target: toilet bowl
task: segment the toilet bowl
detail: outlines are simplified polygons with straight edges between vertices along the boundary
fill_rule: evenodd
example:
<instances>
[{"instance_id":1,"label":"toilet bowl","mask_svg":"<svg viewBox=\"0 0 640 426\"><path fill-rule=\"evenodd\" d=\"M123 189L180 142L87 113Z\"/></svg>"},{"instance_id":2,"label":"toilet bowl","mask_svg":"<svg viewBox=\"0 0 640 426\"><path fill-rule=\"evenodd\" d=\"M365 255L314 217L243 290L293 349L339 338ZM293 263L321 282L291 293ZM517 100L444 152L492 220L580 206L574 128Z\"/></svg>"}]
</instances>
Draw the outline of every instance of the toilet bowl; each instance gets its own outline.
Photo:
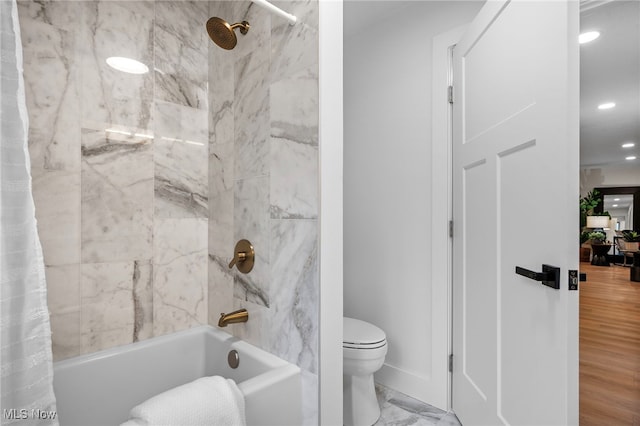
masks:
<instances>
[{"instance_id":1,"label":"toilet bowl","mask_svg":"<svg viewBox=\"0 0 640 426\"><path fill-rule=\"evenodd\" d=\"M343 408L344 412L343 421L344 426L371 426L380 418L380 409L377 401L374 384L373 374L383 366L387 350L386 334L381 329L367 322L351 318L343 317L343 389L344 397Z\"/></svg>"}]
</instances>

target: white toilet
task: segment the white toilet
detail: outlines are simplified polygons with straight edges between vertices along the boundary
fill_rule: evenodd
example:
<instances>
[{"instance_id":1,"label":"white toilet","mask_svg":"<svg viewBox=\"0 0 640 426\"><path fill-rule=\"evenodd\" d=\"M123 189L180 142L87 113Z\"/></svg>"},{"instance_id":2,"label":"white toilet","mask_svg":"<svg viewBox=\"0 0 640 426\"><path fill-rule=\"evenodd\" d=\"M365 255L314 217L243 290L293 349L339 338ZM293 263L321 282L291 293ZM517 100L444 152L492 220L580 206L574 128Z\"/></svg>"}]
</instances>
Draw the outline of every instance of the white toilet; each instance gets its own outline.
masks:
<instances>
[{"instance_id":1,"label":"white toilet","mask_svg":"<svg viewBox=\"0 0 640 426\"><path fill-rule=\"evenodd\" d=\"M383 330L367 322L351 318L343 317L343 390L344 394L343 411L343 425L348 426L371 426L380 418L380 411L375 392L373 374L382 367L387 351L386 335Z\"/></svg>"}]
</instances>

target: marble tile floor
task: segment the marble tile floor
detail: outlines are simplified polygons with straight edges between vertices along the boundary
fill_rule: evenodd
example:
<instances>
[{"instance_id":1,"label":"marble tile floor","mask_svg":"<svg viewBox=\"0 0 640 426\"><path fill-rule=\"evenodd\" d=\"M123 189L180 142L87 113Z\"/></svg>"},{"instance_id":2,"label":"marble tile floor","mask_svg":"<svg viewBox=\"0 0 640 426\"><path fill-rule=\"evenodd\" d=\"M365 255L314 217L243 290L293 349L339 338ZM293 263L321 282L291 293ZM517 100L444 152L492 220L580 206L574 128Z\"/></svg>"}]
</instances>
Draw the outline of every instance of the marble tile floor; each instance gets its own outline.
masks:
<instances>
[{"instance_id":1,"label":"marble tile floor","mask_svg":"<svg viewBox=\"0 0 640 426\"><path fill-rule=\"evenodd\" d=\"M376 383L376 391L379 404L381 408L381 416L374 426L461 426L461 424L453 412L447 412L417 400L392 389L391 389Z\"/></svg>"}]
</instances>

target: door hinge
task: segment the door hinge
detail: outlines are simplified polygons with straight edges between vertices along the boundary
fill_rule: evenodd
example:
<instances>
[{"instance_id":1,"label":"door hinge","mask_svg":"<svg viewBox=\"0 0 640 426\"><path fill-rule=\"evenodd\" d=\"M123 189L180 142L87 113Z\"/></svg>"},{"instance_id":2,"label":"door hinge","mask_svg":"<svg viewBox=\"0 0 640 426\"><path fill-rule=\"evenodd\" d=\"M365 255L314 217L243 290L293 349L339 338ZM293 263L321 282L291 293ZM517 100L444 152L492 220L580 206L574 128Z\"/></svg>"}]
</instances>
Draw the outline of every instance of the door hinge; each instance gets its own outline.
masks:
<instances>
[{"instance_id":1,"label":"door hinge","mask_svg":"<svg viewBox=\"0 0 640 426\"><path fill-rule=\"evenodd\" d=\"M450 220L448 230L450 239L451 238L453 238L453 220Z\"/></svg>"},{"instance_id":2,"label":"door hinge","mask_svg":"<svg viewBox=\"0 0 640 426\"><path fill-rule=\"evenodd\" d=\"M454 101L453 96L453 86L448 86L448 103L453 104Z\"/></svg>"},{"instance_id":3,"label":"door hinge","mask_svg":"<svg viewBox=\"0 0 640 426\"><path fill-rule=\"evenodd\" d=\"M449 372L453 372L453 354L451 354L449 355L448 364L448 370Z\"/></svg>"}]
</instances>

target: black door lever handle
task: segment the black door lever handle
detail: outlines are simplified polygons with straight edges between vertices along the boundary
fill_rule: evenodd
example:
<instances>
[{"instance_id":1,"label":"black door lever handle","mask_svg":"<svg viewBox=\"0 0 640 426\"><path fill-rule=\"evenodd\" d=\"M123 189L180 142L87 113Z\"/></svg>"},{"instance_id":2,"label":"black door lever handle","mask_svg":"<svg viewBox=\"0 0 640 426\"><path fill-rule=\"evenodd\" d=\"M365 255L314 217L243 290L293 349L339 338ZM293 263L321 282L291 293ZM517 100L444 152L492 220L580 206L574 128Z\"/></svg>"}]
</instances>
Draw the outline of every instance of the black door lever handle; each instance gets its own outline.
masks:
<instances>
[{"instance_id":1,"label":"black door lever handle","mask_svg":"<svg viewBox=\"0 0 640 426\"><path fill-rule=\"evenodd\" d=\"M540 281L544 285L556 289L560 288L559 282L560 276L560 268L548 265L542 264L542 272L538 272L532 271L522 267L516 266L515 270L516 274L521 275L528 278L536 281Z\"/></svg>"}]
</instances>

